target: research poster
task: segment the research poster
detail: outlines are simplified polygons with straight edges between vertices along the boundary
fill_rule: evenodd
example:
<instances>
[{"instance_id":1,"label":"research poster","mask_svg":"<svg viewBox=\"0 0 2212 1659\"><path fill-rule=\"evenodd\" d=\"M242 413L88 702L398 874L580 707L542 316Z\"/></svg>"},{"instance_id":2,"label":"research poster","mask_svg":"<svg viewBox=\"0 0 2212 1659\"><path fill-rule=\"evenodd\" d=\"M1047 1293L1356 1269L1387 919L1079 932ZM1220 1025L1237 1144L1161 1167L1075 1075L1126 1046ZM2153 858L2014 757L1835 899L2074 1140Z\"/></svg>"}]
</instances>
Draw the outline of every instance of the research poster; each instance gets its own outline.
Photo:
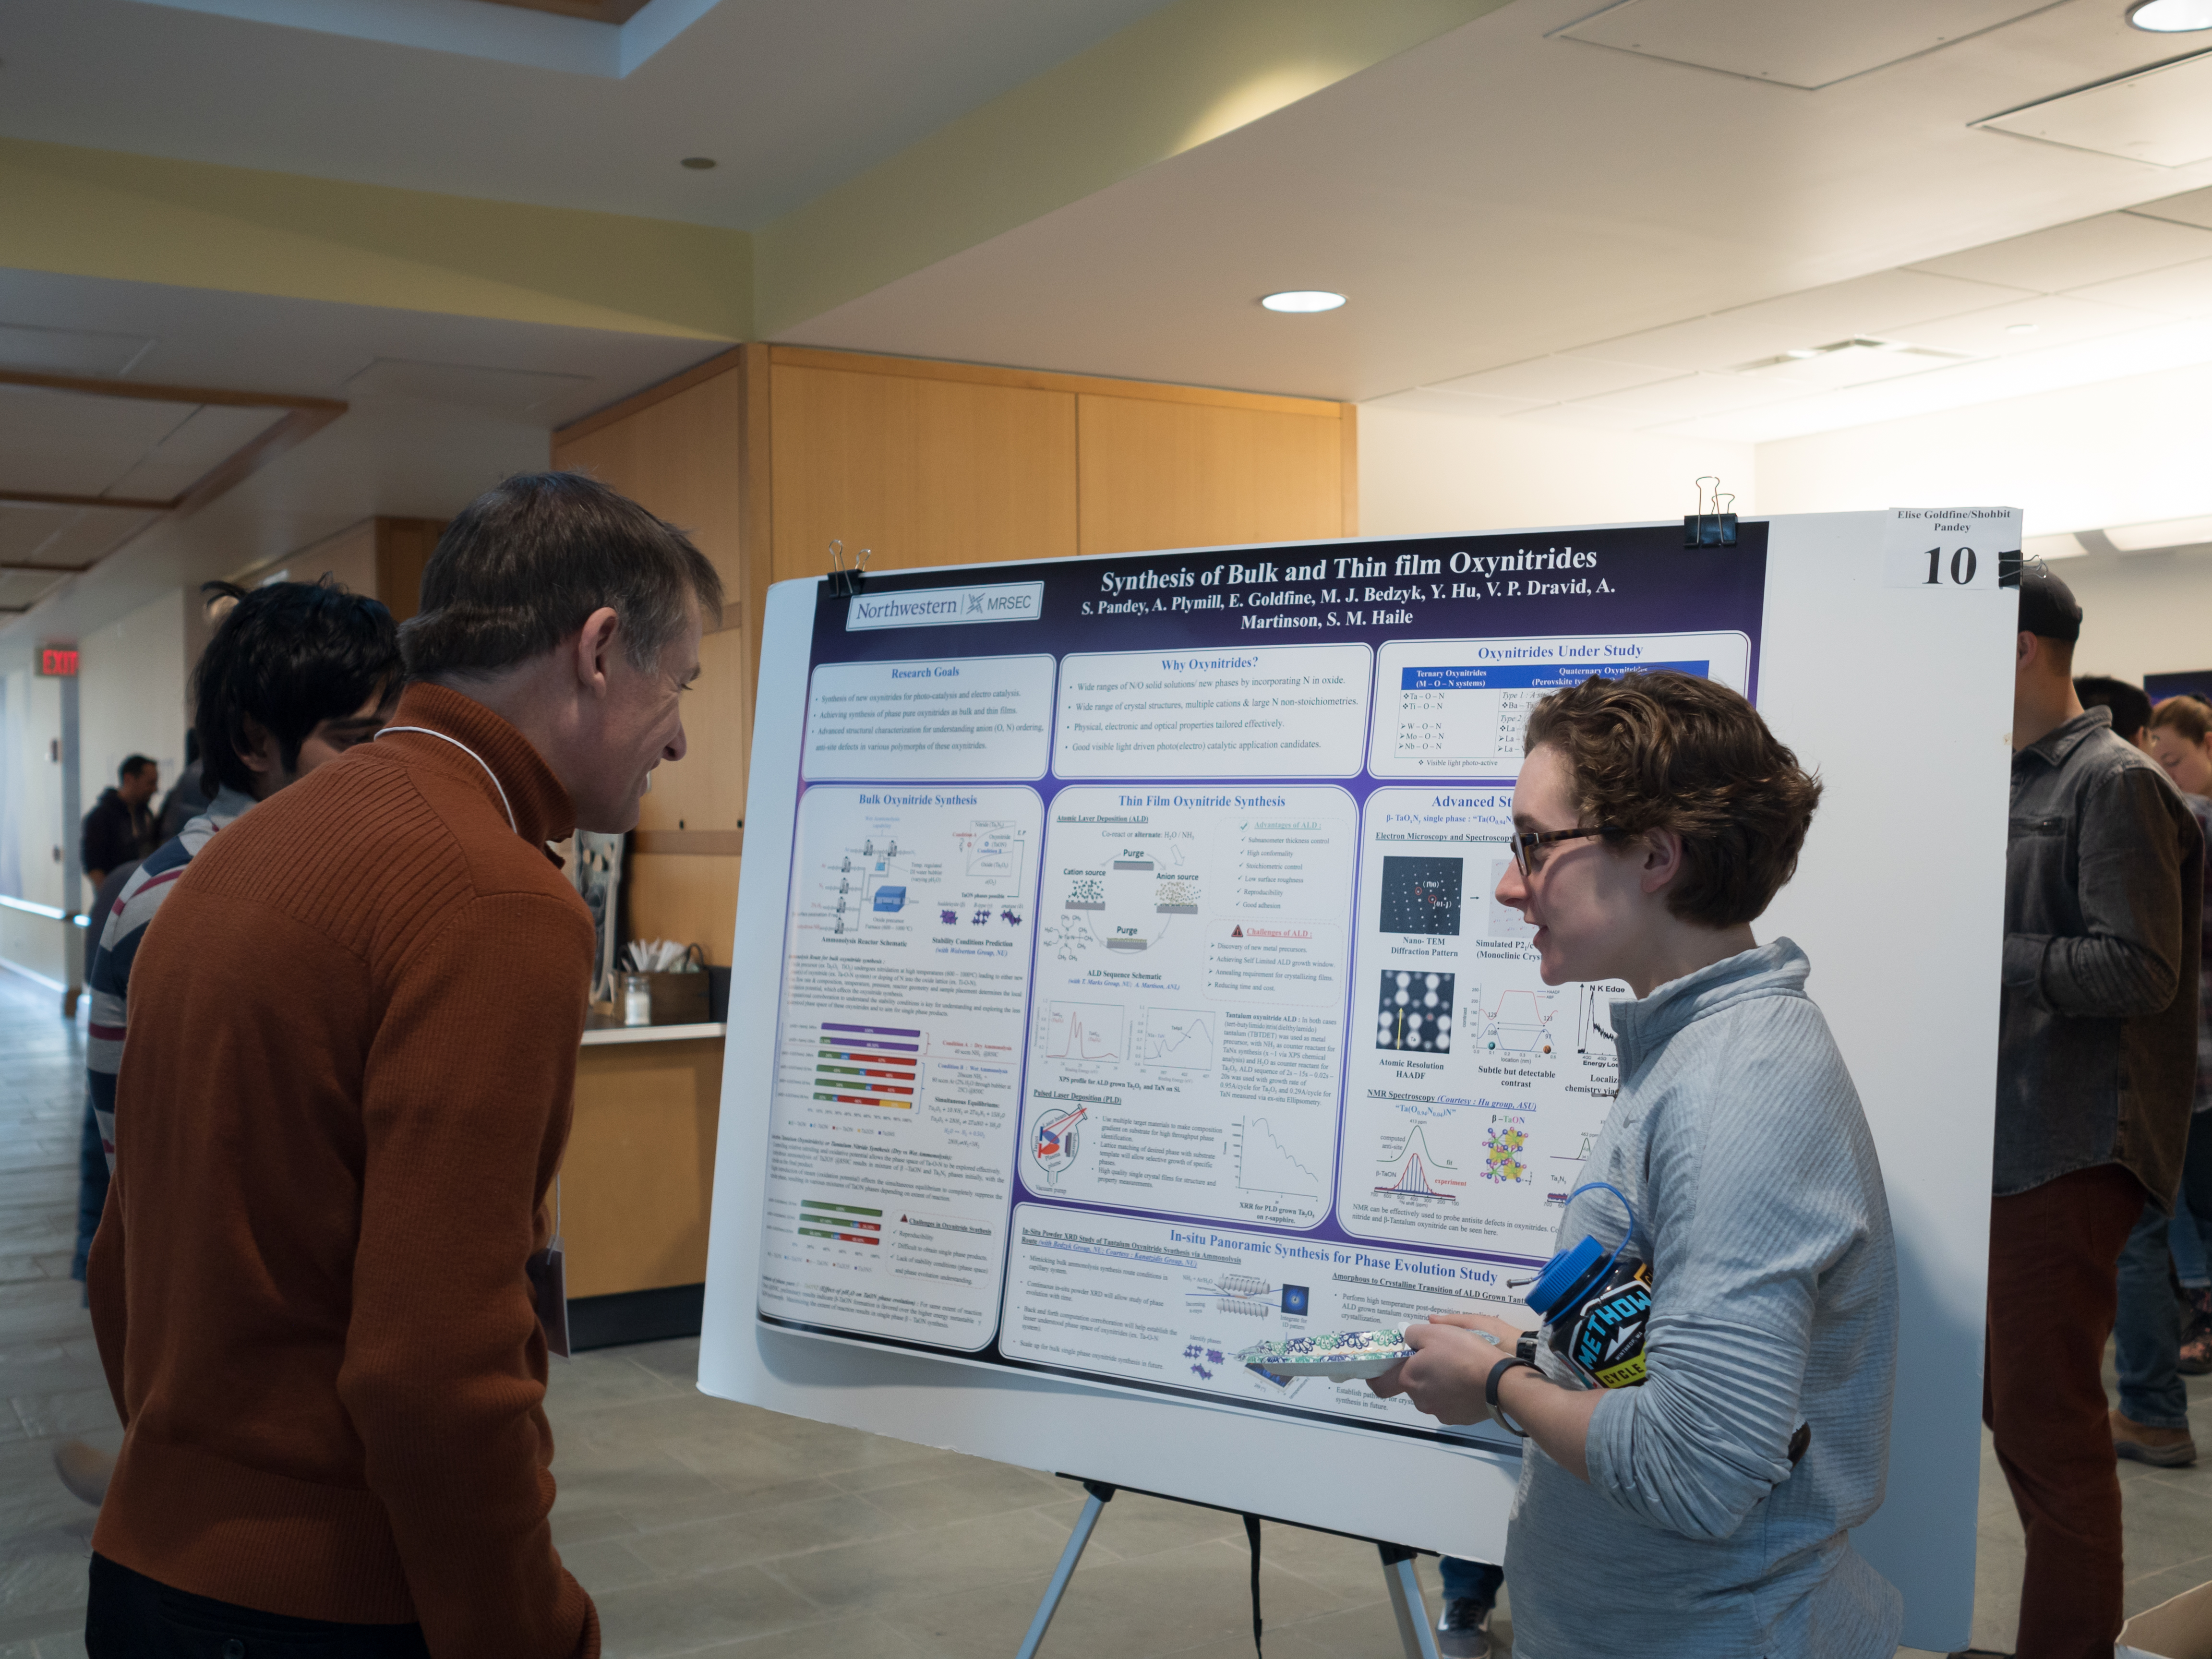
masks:
<instances>
[{"instance_id":1,"label":"research poster","mask_svg":"<svg viewBox=\"0 0 2212 1659\"><path fill-rule=\"evenodd\" d=\"M1459 1435L1357 1384L1264 1380L1233 1359L1253 1341L1518 1304L1510 1284L1539 1266L1618 1085L1609 1005L1624 986L1545 986L1522 918L1496 900L1528 711L1552 690L1634 668L1675 667L1758 696L1768 527L1747 522L1737 546L1685 550L1680 527L1468 537L1233 553L1172 553L886 577L815 604L791 845L751 853L788 860L759 1260L757 1317L774 1326L1404 1436Z\"/></svg>"}]
</instances>

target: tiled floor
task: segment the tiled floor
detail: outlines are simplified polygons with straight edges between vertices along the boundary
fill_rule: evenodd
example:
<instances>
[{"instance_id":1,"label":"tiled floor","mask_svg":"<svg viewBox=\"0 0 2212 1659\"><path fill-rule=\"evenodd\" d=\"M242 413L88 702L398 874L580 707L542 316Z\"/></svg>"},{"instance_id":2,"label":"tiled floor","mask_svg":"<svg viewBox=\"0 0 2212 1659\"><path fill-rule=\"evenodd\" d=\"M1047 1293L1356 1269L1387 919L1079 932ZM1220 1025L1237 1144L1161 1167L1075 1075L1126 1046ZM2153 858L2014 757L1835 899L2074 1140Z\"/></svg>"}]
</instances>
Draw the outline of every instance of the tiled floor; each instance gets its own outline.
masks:
<instances>
[{"instance_id":1,"label":"tiled floor","mask_svg":"<svg viewBox=\"0 0 2212 1659\"><path fill-rule=\"evenodd\" d=\"M883 1659L957 1659L1012 1654L1082 1500L1079 1490L1052 1477L703 1398L691 1387L695 1344L676 1341L590 1354L555 1370L550 1403L559 1446L555 1532L565 1559L599 1603L610 1659L686 1653L757 1659L840 1653ZM118 1437L76 1286L67 1279L81 1095L82 1030L61 1024L52 994L0 971L0 1659L77 1659L91 1512L63 1491L50 1469L52 1445L74 1433L112 1446ZM1044 1649L1050 1659L1237 1659L1250 1651L1245 1540L1236 1517L1124 1495L1109 1506ZM1395 1659L1401 1651L1373 1551L1347 1540L1269 1525L1262 1544L1267 1652L1279 1659ZM2125 1464L2130 1612L2212 1577L2212 1468L2155 1472ZM2008 1650L2021 1565L2019 1532L2001 1479L1984 1454L1976 1643ZM2212 1448L2212 1384L2191 1389L2199 1440ZM1434 1562L1423 1562L1423 1583L1435 1607Z\"/></svg>"}]
</instances>

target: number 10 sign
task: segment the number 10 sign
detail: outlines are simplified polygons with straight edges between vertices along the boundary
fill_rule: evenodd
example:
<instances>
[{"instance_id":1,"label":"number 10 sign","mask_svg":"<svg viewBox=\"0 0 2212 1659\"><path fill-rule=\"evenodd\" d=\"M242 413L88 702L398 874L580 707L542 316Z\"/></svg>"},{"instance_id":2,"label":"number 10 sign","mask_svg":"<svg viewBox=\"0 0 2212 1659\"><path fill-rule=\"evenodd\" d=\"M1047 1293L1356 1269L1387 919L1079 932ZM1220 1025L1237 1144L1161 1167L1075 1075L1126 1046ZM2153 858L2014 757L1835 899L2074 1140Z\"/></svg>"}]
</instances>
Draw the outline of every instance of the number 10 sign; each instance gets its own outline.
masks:
<instances>
[{"instance_id":1,"label":"number 10 sign","mask_svg":"<svg viewBox=\"0 0 2212 1659\"><path fill-rule=\"evenodd\" d=\"M2021 544L2021 515L2018 507L1968 507L1935 508L1893 508L1884 537L1885 585L1948 590L1998 586L2002 563L2018 559Z\"/></svg>"}]
</instances>

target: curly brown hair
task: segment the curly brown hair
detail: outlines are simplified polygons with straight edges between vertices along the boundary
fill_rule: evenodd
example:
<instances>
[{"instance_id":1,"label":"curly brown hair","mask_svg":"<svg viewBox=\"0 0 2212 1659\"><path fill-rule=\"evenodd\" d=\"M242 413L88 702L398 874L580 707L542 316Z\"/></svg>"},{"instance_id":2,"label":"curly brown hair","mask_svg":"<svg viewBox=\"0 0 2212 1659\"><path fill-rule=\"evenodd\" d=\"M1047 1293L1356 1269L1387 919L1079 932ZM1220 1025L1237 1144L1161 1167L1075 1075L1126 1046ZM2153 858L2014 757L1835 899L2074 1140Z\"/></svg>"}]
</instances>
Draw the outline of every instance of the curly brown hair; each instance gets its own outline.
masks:
<instances>
[{"instance_id":1,"label":"curly brown hair","mask_svg":"<svg viewBox=\"0 0 2212 1659\"><path fill-rule=\"evenodd\" d=\"M1524 749L1553 746L1567 760L1582 822L1615 829L1629 838L1662 828L1680 836L1685 868L1668 892L1668 908L1676 915L1717 929L1748 922L1759 916L1791 876L1823 786L1772 733L1744 696L1706 678L1668 669L1590 678L1543 699L1528 717Z\"/></svg>"}]
</instances>

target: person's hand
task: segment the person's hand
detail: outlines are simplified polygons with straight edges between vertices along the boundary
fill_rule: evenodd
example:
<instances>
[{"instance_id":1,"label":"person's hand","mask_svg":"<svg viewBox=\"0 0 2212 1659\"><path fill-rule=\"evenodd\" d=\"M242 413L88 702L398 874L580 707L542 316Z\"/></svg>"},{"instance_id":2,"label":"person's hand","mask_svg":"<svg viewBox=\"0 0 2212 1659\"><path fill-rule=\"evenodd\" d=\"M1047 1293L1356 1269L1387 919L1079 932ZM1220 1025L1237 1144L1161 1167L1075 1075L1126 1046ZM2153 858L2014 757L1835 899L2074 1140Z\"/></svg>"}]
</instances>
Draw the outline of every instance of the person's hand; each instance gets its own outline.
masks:
<instances>
[{"instance_id":1,"label":"person's hand","mask_svg":"<svg viewBox=\"0 0 2212 1659\"><path fill-rule=\"evenodd\" d=\"M1406 1340L1418 1352L1369 1382L1370 1389L1384 1398L1404 1393L1418 1409L1447 1425L1471 1424L1484 1419L1489 1413L1484 1393L1490 1371L1499 1358L1511 1353L1522 1333L1519 1328L1488 1315L1445 1314L1407 1328Z\"/></svg>"}]
</instances>

